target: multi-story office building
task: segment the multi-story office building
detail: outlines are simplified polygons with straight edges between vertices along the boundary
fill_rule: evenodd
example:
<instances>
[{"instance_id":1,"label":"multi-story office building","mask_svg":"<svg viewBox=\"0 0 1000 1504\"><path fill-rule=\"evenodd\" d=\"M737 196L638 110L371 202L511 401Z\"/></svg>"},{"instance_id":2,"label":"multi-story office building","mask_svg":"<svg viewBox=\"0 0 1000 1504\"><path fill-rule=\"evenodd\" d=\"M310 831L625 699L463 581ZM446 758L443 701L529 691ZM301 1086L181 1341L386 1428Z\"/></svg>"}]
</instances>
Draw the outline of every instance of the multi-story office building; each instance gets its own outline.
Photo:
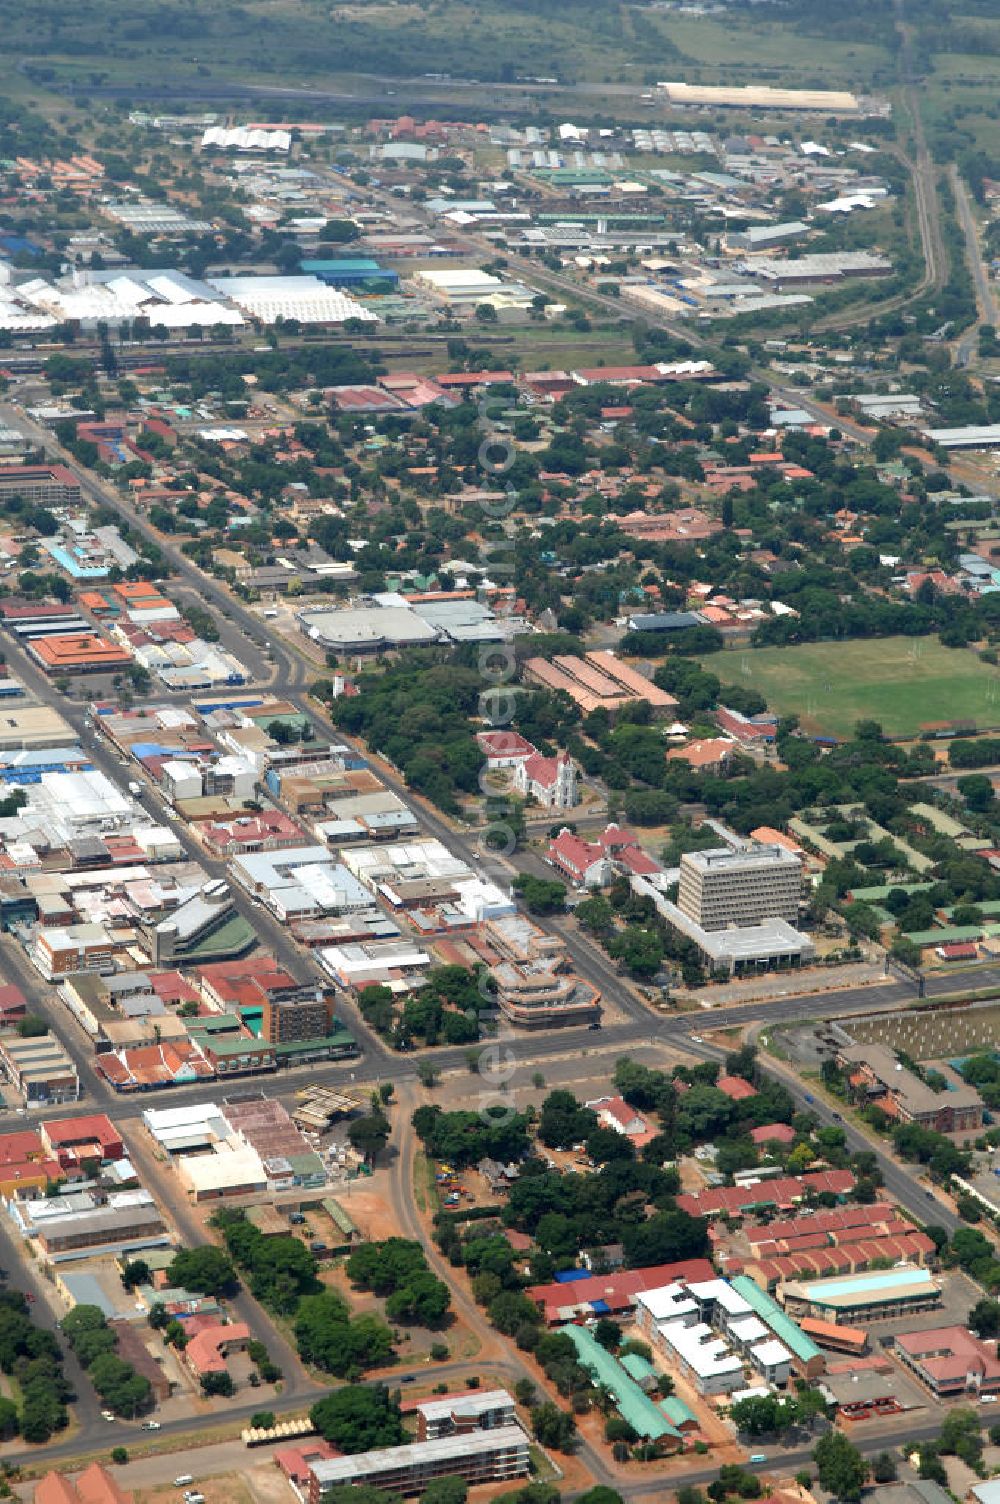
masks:
<instances>
[{"instance_id":1,"label":"multi-story office building","mask_svg":"<svg viewBox=\"0 0 1000 1504\"><path fill-rule=\"evenodd\" d=\"M797 920L802 891L802 865L800 859L780 845L747 845L734 848L728 846L682 854L677 906L683 914L706 931L717 931L732 926L752 926L777 918L793 925Z\"/></svg>"}]
</instances>

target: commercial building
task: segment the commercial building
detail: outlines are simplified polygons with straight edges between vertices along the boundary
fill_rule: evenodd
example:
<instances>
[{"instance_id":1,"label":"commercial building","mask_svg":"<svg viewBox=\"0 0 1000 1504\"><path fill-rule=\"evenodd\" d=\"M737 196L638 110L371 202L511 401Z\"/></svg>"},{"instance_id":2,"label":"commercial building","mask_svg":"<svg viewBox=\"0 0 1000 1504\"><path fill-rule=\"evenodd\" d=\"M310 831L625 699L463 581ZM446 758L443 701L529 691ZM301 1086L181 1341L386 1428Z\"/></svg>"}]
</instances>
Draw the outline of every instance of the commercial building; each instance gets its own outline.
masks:
<instances>
[{"instance_id":1,"label":"commercial building","mask_svg":"<svg viewBox=\"0 0 1000 1504\"><path fill-rule=\"evenodd\" d=\"M97 923L82 923L73 925L43 927L36 933L30 952L31 958L42 975L49 981L58 981L67 976L85 972L108 973L113 971L117 946L102 925Z\"/></svg>"},{"instance_id":2,"label":"commercial building","mask_svg":"<svg viewBox=\"0 0 1000 1504\"><path fill-rule=\"evenodd\" d=\"M80 1093L79 1079L74 1062L54 1036L48 1034L34 1038L0 1037L0 1068L19 1093L26 1106L44 1103L60 1103L76 1101Z\"/></svg>"},{"instance_id":3,"label":"commercial building","mask_svg":"<svg viewBox=\"0 0 1000 1504\"><path fill-rule=\"evenodd\" d=\"M102 1164L118 1161L125 1157L125 1148L120 1134L105 1114L95 1114L86 1116L42 1121L39 1129L42 1141L47 1149L58 1161L61 1168L71 1170L90 1162Z\"/></svg>"},{"instance_id":4,"label":"commercial building","mask_svg":"<svg viewBox=\"0 0 1000 1504\"><path fill-rule=\"evenodd\" d=\"M1000 423L986 426L974 425L949 428L924 428L923 435L929 443L947 450L956 449L986 449L1000 446Z\"/></svg>"},{"instance_id":5,"label":"commercial building","mask_svg":"<svg viewBox=\"0 0 1000 1504\"><path fill-rule=\"evenodd\" d=\"M896 1335L893 1340L895 1354L936 1397L943 1398L956 1397L965 1393L1000 1394L1000 1358L996 1341L980 1339L967 1328L960 1326L947 1326Z\"/></svg>"},{"instance_id":6,"label":"commercial building","mask_svg":"<svg viewBox=\"0 0 1000 1504\"><path fill-rule=\"evenodd\" d=\"M726 846L682 854L677 907L703 929L710 932L733 926L752 926L768 920L781 919L790 924L797 920L802 892L802 862L781 846L760 846L742 842L738 847Z\"/></svg>"},{"instance_id":7,"label":"commercial building","mask_svg":"<svg viewBox=\"0 0 1000 1504\"><path fill-rule=\"evenodd\" d=\"M612 716L626 705L640 701L649 705L656 719L671 717L676 713L677 699L619 660L611 651L590 651L583 657L557 655L550 661L537 657L528 659L524 666L526 677L546 688L567 693L586 715L596 708L604 708Z\"/></svg>"},{"instance_id":8,"label":"commercial building","mask_svg":"<svg viewBox=\"0 0 1000 1504\"><path fill-rule=\"evenodd\" d=\"M54 675L92 673L120 673L131 665L132 659L130 654L93 631L83 631L59 635L52 635L30 641L27 648L29 654L45 672Z\"/></svg>"},{"instance_id":9,"label":"commercial building","mask_svg":"<svg viewBox=\"0 0 1000 1504\"><path fill-rule=\"evenodd\" d=\"M423 1492L434 1478L453 1476L464 1478L470 1485L505 1481L527 1475L530 1466L528 1437L518 1425L488 1430L476 1430L403 1446L396 1446L312 1463L309 1472L309 1504L320 1504L329 1490L348 1485L367 1485L391 1492L410 1494Z\"/></svg>"},{"instance_id":10,"label":"commercial building","mask_svg":"<svg viewBox=\"0 0 1000 1504\"><path fill-rule=\"evenodd\" d=\"M797 242L807 237L809 233L809 227L801 221L790 221L776 224L751 225L741 232L732 232L726 236L726 243L729 248L749 252L765 250L774 246Z\"/></svg>"},{"instance_id":11,"label":"commercial building","mask_svg":"<svg viewBox=\"0 0 1000 1504\"><path fill-rule=\"evenodd\" d=\"M0 752L46 748L74 748L77 743L77 734L64 718L53 708L45 705L11 705L5 702L0 723Z\"/></svg>"},{"instance_id":12,"label":"commercial building","mask_svg":"<svg viewBox=\"0 0 1000 1504\"><path fill-rule=\"evenodd\" d=\"M0 1196L7 1197L33 1190L44 1192L49 1184L61 1178L61 1167L39 1134L24 1130L0 1135Z\"/></svg>"},{"instance_id":13,"label":"commercial building","mask_svg":"<svg viewBox=\"0 0 1000 1504\"><path fill-rule=\"evenodd\" d=\"M377 322L376 315L362 304L313 276L238 276L209 280L209 285L254 321L264 325L272 325L280 318L286 320L295 319L302 323L341 324L349 320L358 320L365 323Z\"/></svg>"},{"instance_id":14,"label":"commercial building","mask_svg":"<svg viewBox=\"0 0 1000 1504\"><path fill-rule=\"evenodd\" d=\"M786 1309L793 1314L806 1315L828 1320L851 1322L889 1319L936 1308L941 1304L941 1288L928 1269L911 1266L869 1272L841 1278L810 1281L789 1281L781 1286L778 1293Z\"/></svg>"},{"instance_id":15,"label":"commercial building","mask_svg":"<svg viewBox=\"0 0 1000 1504\"><path fill-rule=\"evenodd\" d=\"M855 94L845 91L798 90L759 85L721 86L696 85L678 81L659 82L658 87L664 91L670 104L681 107L703 108L708 107L766 111L771 113L804 112L838 115L860 115L861 104Z\"/></svg>"},{"instance_id":16,"label":"commercial building","mask_svg":"<svg viewBox=\"0 0 1000 1504\"><path fill-rule=\"evenodd\" d=\"M943 1063L937 1068L946 1079L947 1089L937 1093L900 1061L887 1045L873 1044L844 1046L838 1054L839 1063L850 1072L851 1088L888 1115L904 1123L915 1123L942 1133L977 1130L982 1124L984 1107L982 1100L975 1088L965 1083L951 1067Z\"/></svg>"},{"instance_id":17,"label":"commercial building","mask_svg":"<svg viewBox=\"0 0 1000 1504\"><path fill-rule=\"evenodd\" d=\"M170 1241L164 1221L151 1195L145 1189L110 1193L105 1201L88 1191L75 1192L52 1199L9 1202L8 1210L23 1236L34 1240L44 1257L51 1263L56 1264L101 1254L118 1256L147 1248L168 1246Z\"/></svg>"},{"instance_id":18,"label":"commercial building","mask_svg":"<svg viewBox=\"0 0 1000 1504\"><path fill-rule=\"evenodd\" d=\"M174 966L185 962L204 961L241 955L253 947L256 936L250 925L237 911L226 881L218 878L206 884L159 922L145 924L145 931L153 962L158 966Z\"/></svg>"},{"instance_id":19,"label":"commercial building","mask_svg":"<svg viewBox=\"0 0 1000 1504\"><path fill-rule=\"evenodd\" d=\"M593 985L583 980L573 972L563 946L557 937L547 935L522 915L510 914L493 918L482 925L483 957L490 965L496 988L496 1000L500 1011L511 1023L528 1028L580 1024L594 1021L599 1015L600 993Z\"/></svg>"},{"instance_id":20,"label":"commercial building","mask_svg":"<svg viewBox=\"0 0 1000 1504\"><path fill-rule=\"evenodd\" d=\"M74 473L65 466L56 464L29 466L0 466L0 501L17 496L30 503L52 506L69 506L80 503L81 495L79 483Z\"/></svg>"},{"instance_id":21,"label":"commercial building","mask_svg":"<svg viewBox=\"0 0 1000 1504\"><path fill-rule=\"evenodd\" d=\"M298 846L281 850L237 855L231 862L232 877L248 892L262 899L280 920L287 921L327 914L356 912L371 907L373 898L345 866L335 861L327 846Z\"/></svg>"}]
</instances>

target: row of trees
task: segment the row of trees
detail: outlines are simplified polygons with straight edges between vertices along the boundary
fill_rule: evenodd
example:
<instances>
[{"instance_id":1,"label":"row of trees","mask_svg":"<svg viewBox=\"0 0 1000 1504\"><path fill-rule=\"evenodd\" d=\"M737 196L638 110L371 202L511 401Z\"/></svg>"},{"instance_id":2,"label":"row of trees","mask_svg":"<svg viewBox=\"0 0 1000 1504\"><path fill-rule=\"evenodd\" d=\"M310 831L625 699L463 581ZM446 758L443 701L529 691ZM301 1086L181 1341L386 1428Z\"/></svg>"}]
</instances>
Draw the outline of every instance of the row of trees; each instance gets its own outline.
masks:
<instances>
[{"instance_id":1,"label":"row of trees","mask_svg":"<svg viewBox=\"0 0 1000 1504\"><path fill-rule=\"evenodd\" d=\"M108 1407L121 1416L133 1419L151 1406L153 1396L150 1381L117 1355L118 1338L98 1306L79 1304L62 1320L61 1329L97 1392Z\"/></svg>"}]
</instances>

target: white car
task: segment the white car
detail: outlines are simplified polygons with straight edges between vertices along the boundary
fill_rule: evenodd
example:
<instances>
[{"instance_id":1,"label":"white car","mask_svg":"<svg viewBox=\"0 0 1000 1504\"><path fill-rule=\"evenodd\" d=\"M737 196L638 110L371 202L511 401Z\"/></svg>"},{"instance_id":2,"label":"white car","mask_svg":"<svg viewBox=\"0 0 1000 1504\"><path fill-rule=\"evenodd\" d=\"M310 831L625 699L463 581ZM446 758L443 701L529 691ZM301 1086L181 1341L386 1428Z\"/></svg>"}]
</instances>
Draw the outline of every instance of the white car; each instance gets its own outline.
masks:
<instances>
[{"instance_id":1,"label":"white car","mask_svg":"<svg viewBox=\"0 0 1000 1504\"><path fill-rule=\"evenodd\" d=\"M142 1423L141 1429L145 1431L158 1431L161 1427L161 1422L154 1420L147 1420Z\"/></svg>"}]
</instances>

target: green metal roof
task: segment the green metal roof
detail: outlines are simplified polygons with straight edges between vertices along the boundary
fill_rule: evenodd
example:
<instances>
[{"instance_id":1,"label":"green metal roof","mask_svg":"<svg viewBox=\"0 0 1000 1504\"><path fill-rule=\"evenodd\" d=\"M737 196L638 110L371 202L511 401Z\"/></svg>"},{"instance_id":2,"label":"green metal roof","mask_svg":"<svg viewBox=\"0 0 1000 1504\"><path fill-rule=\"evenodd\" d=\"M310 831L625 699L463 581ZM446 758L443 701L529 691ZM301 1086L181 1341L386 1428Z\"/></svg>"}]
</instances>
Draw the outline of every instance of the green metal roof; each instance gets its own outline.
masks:
<instances>
[{"instance_id":1,"label":"green metal roof","mask_svg":"<svg viewBox=\"0 0 1000 1504\"><path fill-rule=\"evenodd\" d=\"M322 1202L323 1208L331 1218L342 1233L348 1236L353 1235L357 1230L356 1226L348 1213L334 1197L326 1197Z\"/></svg>"},{"instance_id":2,"label":"green metal roof","mask_svg":"<svg viewBox=\"0 0 1000 1504\"><path fill-rule=\"evenodd\" d=\"M626 1353L619 1360L621 1365L632 1378L641 1384L645 1380L656 1378L656 1371L651 1363L637 1353Z\"/></svg>"},{"instance_id":3,"label":"green metal roof","mask_svg":"<svg viewBox=\"0 0 1000 1504\"><path fill-rule=\"evenodd\" d=\"M996 933L998 925L985 923L977 925L955 926L945 926L922 931L906 932L906 938L919 947L978 940L982 935Z\"/></svg>"},{"instance_id":4,"label":"green metal roof","mask_svg":"<svg viewBox=\"0 0 1000 1504\"><path fill-rule=\"evenodd\" d=\"M697 1415L676 1395L671 1395L659 1401L659 1407L664 1412L674 1425L679 1426L689 1421L697 1423Z\"/></svg>"},{"instance_id":5,"label":"green metal roof","mask_svg":"<svg viewBox=\"0 0 1000 1504\"><path fill-rule=\"evenodd\" d=\"M850 889L853 901L869 902L884 899L893 891L898 890L908 895L917 892L929 890L935 885L927 881L919 883L897 883L881 885L875 885Z\"/></svg>"},{"instance_id":6,"label":"green metal roof","mask_svg":"<svg viewBox=\"0 0 1000 1504\"><path fill-rule=\"evenodd\" d=\"M994 900L992 901L975 901L973 906L979 910L985 917L1000 916L1000 900ZM954 908L947 908L941 911L948 920L954 912Z\"/></svg>"},{"instance_id":7,"label":"green metal roof","mask_svg":"<svg viewBox=\"0 0 1000 1504\"><path fill-rule=\"evenodd\" d=\"M596 1380L613 1394L622 1418L627 1421L640 1436L653 1441L663 1435L679 1436L677 1429L644 1393L616 1359L599 1344L587 1328L570 1324L560 1328L560 1333L569 1337L576 1349L579 1362Z\"/></svg>"},{"instance_id":8,"label":"green metal roof","mask_svg":"<svg viewBox=\"0 0 1000 1504\"><path fill-rule=\"evenodd\" d=\"M807 1337L798 1326L752 1279L745 1275L737 1275L730 1282L732 1286L750 1305L760 1318L802 1363L821 1356L821 1349Z\"/></svg>"},{"instance_id":9,"label":"green metal roof","mask_svg":"<svg viewBox=\"0 0 1000 1504\"><path fill-rule=\"evenodd\" d=\"M335 1028L329 1035L305 1040L290 1040L274 1044L274 1053L280 1057L298 1054L308 1054L325 1047L352 1045L356 1047L356 1041L345 1027Z\"/></svg>"},{"instance_id":10,"label":"green metal roof","mask_svg":"<svg viewBox=\"0 0 1000 1504\"><path fill-rule=\"evenodd\" d=\"M241 1036L234 1037L226 1035L216 1037L204 1034L200 1031L190 1031L190 1037L217 1056L238 1057L246 1055L269 1056L273 1054L273 1047L258 1039Z\"/></svg>"}]
</instances>

